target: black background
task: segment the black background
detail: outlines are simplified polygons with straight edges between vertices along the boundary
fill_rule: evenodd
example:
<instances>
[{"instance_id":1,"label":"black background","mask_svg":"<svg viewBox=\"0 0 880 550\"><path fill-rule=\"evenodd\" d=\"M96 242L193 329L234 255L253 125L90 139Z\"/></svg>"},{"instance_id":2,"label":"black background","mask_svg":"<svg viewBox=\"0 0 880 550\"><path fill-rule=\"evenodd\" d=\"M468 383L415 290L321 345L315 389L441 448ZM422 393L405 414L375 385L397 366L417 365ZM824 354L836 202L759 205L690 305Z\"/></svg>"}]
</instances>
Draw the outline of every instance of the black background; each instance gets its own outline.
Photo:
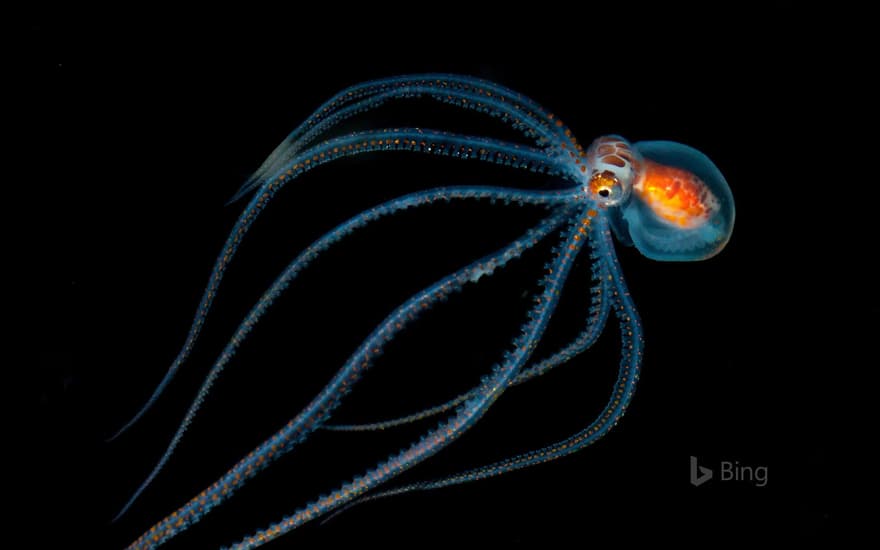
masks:
<instances>
[{"instance_id":1,"label":"black background","mask_svg":"<svg viewBox=\"0 0 880 550\"><path fill-rule=\"evenodd\" d=\"M629 413L608 437L577 455L501 478L364 505L322 525L308 525L272 545L282 549L352 542L398 545L471 540L497 547L611 538L704 541L733 538L793 540L826 536L836 523L829 470L830 426L826 388L791 352L810 338L794 329L804 297L791 291L795 263L803 253L790 220L792 185L809 195L822 184L796 175L805 137L818 133L823 113L813 61L821 49L784 9L722 30L725 13L696 14L700 24L648 19L628 28L621 13L591 21L567 16L450 20L415 15L403 30L368 27L359 21L242 32L237 26L124 24L108 26L33 25L27 34L35 119L26 137L41 184L34 192L34 264L42 288L30 319L37 330L35 411L34 496L51 492L55 528L36 532L42 543L55 536L76 546L120 548L203 488L300 410L390 309L433 280L504 244L540 219L540 210L484 205L437 206L383 220L336 247L297 281L240 350L166 469L118 524L108 522L156 462L208 368L245 312L298 251L337 223L375 203L415 189L468 182L541 188L547 181L500 167L402 154L376 154L321 168L287 186L255 224L227 274L196 350L158 404L128 433L110 445L102 441L140 407L179 350L214 260L243 205L223 206L249 173L313 108L346 86L368 79L415 72L456 72L487 78L526 94L562 117L584 144L600 134L618 133L632 140L671 138L709 154L725 175L736 199L737 219L732 241L718 257L702 263L656 263L618 246L620 261L645 328L646 348L641 381ZM333 418L348 422L376 420L438 403L470 387L497 360L521 321L548 249L541 245L524 259L435 309L398 338ZM476 427L440 454L406 474L407 481L435 478L556 441L584 427L604 405L616 367L616 330L611 324L595 349L531 384L510 390ZM318 433L167 547L212 548L238 540L367 469L436 424L433 420L379 434ZM401 125L430 127L517 139L513 132L496 122L421 100L353 120L344 130ZM714 480L696 489L687 482L690 455L713 467L723 460L769 468L767 487ZM540 355L574 335L583 321L586 270L579 264ZM816 116L804 117L804 101Z\"/></svg>"}]
</instances>

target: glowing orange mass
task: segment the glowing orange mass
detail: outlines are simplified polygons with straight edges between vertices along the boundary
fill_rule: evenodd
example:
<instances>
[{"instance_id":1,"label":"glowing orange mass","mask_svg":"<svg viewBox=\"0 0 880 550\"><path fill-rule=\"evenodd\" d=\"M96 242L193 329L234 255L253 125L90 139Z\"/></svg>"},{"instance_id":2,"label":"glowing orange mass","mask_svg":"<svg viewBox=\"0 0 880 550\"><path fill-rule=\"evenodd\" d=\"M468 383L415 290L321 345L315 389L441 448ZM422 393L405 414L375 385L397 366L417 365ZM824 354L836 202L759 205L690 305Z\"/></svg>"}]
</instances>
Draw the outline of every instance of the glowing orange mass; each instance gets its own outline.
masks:
<instances>
[{"instance_id":1,"label":"glowing orange mass","mask_svg":"<svg viewBox=\"0 0 880 550\"><path fill-rule=\"evenodd\" d=\"M659 217L673 224L689 228L698 227L707 221L718 207L718 202L705 183L697 176L687 170L660 164L644 158L643 163L644 176L634 187L634 191Z\"/></svg>"}]
</instances>

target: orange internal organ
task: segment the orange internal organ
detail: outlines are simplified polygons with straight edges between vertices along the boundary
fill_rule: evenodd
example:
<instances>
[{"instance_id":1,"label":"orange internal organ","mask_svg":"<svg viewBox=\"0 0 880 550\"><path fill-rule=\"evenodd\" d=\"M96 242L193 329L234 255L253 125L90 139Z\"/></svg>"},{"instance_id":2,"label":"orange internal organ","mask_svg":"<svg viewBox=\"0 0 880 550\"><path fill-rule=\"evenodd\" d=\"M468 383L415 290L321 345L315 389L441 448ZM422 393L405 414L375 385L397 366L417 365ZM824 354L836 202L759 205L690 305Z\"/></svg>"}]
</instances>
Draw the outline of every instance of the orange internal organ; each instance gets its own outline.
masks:
<instances>
[{"instance_id":1,"label":"orange internal organ","mask_svg":"<svg viewBox=\"0 0 880 550\"><path fill-rule=\"evenodd\" d=\"M687 170L661 164L645 159L643 163L643 176L633 189L642 201L660 218L668 223L685 228L696 228L707 222L719 207L718 201L706 184L698 177Z\"/></svg>"}]
</instances>

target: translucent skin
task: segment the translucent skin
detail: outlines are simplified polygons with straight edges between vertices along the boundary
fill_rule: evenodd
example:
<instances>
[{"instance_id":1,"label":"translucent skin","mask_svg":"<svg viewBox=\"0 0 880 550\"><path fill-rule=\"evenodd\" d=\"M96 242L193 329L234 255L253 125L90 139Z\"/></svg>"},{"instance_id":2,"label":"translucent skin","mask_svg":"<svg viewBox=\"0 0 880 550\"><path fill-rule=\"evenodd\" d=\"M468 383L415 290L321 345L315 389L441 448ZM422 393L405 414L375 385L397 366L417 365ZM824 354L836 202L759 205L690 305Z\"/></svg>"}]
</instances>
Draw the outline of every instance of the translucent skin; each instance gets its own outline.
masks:
<instances>
[{"instance_id":1,"label":"translucent skin","mask_svg":"<svg viewBox=\"0 0 880 550\"><path fill-rule=\"evenodd\" d=\"M641 164L629 203L624 206L616 219L618 232L628 237L641 253L652 259L664 261L692 261L710 258L722 250L729 239L733 229L735 214L733 197L723 175L707 156L693 148L679 143L667 141L636 142L632 147L639 155Z\"/></svg>"}]
</instances>

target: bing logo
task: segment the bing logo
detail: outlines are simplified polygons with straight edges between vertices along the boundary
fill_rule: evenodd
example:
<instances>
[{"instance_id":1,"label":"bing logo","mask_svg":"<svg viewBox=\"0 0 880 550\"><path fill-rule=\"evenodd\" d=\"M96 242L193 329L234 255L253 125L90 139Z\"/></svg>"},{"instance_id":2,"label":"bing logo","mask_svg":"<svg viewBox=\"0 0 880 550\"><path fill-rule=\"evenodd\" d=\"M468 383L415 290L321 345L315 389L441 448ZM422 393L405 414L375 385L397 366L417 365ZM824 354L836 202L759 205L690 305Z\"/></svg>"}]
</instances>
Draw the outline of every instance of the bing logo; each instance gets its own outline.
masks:
<instances>
[{"instance_id":1,"label":"bing logo","mask_svg":"<svg viewBox=\"0 0 880 550\"><path fill-rule=\"evenodd\" d=\"M768 466L755 466L743 465L736 461L721 461L718 469L719 475L718 480L722 482L733 481L749 483L757 487L762 487L766 486L768 478ZM697 457L690 455L690 482L693 486L698 487L713 479L714 471L710 468L699 465Z\"/></svg>"}]
</instances>

